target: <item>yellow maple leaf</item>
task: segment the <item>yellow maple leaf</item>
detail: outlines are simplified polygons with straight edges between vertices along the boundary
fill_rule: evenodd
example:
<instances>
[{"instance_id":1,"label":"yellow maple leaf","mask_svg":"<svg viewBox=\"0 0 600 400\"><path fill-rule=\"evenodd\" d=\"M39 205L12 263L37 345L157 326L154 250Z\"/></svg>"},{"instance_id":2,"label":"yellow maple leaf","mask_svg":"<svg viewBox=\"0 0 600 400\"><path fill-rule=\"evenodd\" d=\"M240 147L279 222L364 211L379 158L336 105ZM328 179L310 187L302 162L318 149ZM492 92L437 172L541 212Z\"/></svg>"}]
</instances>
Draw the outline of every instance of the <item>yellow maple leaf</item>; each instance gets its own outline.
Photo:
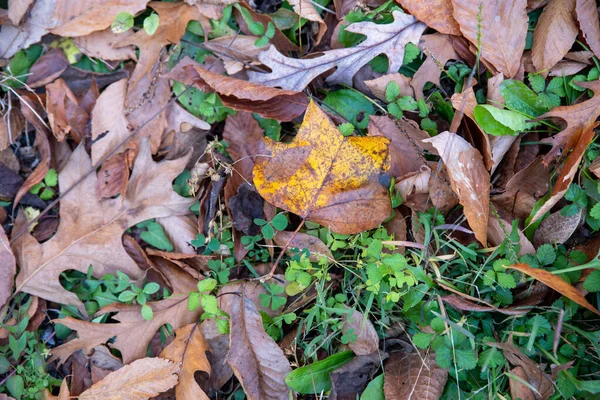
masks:
<instances>
[{"instance_id":1,"label":"yellow maple leaf","mask_svg":"<svg viewBox=\"0 0 600 400\"><path fill-rule=\"evenodd\" d=\"M315 103L311 101L299 131L292 143L278 143L266 137L259 147L259 152L253 172L254 183L260 195L269 203L327 227L337 233L352 234L375 228L391 214L391 205L386 180L383 176L390 167L388 146L389 140L381 136L367 137L344 137L327 116Z\"/></svg>"}]
</instances>

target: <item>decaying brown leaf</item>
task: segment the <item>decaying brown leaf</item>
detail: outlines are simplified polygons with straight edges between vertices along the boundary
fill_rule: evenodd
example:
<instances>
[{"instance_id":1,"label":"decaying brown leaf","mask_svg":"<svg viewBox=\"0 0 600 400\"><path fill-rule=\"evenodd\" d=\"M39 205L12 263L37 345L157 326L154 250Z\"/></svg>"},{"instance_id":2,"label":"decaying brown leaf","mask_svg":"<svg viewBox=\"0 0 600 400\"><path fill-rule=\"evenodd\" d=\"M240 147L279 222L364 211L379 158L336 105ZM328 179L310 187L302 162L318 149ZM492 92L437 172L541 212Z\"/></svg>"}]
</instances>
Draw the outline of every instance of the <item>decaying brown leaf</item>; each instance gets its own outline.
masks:
<instances>
[{"instance_id":1,"label":"decaying brown leaf","mask_svg":"<svg viewBox=\"0 0 600 400\"><path fill-rule=\"evenodd\" d=\"M354 309L351 313L343 314L344 321L341 329L344 334L352 334L357 336L356 341L348 343L348 347L358 356L365 356L377 352L379 347L379 338L371 321L364 316L363 314Z\"/></svg>"},{"instance_id":2,"label":"decaying brown leaf","mask_svg":"<svg viewBox=\"0 0 600 400\"><path fill-rule=\"evenodd\" d=\"M359 355L353 358L341 367L330 373L332 388L329 398L331 400L352 400L358 398L363 391L374 373L381 365L383 356L376 352L365 355Z\"/></svg>"},{"instance_id":3,"label":"decaying brown leaf","mask_svg":"<svg viewBox=\"0 0 600 400\"><path fill-rule=\"evenodd\" d=\"M129 60L127 59L137 60L135 49L131 46L126 46L118 48L114 47L117 43L134 34L134 32L130 31L119 33L113 33L109 27L108 29L97 31L84 36L73 38L74 42L83 53L90 57L95 57L104 60Z\"/></svg>"},{"instance_id":4,"label":"decaying brown leaf","mask_svg":"<svg viewBox=\"0 0 600 400\"><path fill-rule=\"evenodd\" d=\"M387 188L379 182L380 176L389 169L388 140L383 137L343 137L323 111L311 101L299 132L291 144L278 143L268 138L263 142L253 172L254 183L260 195L269 203L327 227L338 233L355 233L374 228L389 216L391 209ZM347 218L351 213L352 219Z\"/></svg>"},{"instance_id":5,"label":"decaying brown leaf","mask_svg":"<svg viewBox=\"0 0 600 400\"><path fill-rule=\"evenodd\" d=\"M367 38L358 46L331 50L324 52L318 57L307 59L295 59L284 56L272 46L266 51L259 54L259 60L271 69L272 73L265 73L249 72L250 81L273 87L279 87L290 90L302 91L316 76L334 68L338 68L326 80L329 84L343 83L352 86L352 78L358 71L362 67L378 54L386 54L389 60L388 73L397 72L402 64L405 45L409 42L417 44L421 35L426 28L424 24L419 22L412 16L394 10L394 22L390 24L376 24L372 22L360 22L349 25L344 31L367 35Z\"/></svg>"},{"instance_id":6,"label":"decaying brown leaf","mask_svg":"<svg viewBox=\"0 0 600 400\"><path fill-rule=\"evenodd\" d=\"M387 399L405 399L436 400L441 397L448 375L448 371L440 368L435 360L435 355L430 353L421 355L416 353L408 353L400 352L398 353L392 353L385 365L384 392Z\"/></svg>"},{"instance_id":7,"label":"decaying brown leaf","mask_svg":"<svg viewBox=\"0 0 600 400\"><path fill-rule=\"evenodd\" d=\"M598 315L600 315L600 311L599 311L585 299L585 297L574 287L565 281L557 275L555 275L548 271L537 268L533 268L526 264L515 264L506 268L515 269L541 282L560 293L562 295L593 312Z\"/></svg>"},{"instance_id":8,"label":"decaying brown leaf","mask_svg":"<svg viewBox=\"0 0 600 400\"><path fill-rule=\"evenodd\" d=\"M411 85L414 89L416 99L424 98L423 87L427 82L431 82L439 87L440 83L440 76L444 69L446 63L450 60L456 60L460 58L453 47L449 36L440 34L422 35L419 46L424 52L427 58L419 68L412 78ZM444 0L445 3L451 3L447 0Z\"/></svg>"},{"instance_id":9,"label":"decaying brown leaf","mask_svg":"<svg viewBox=\"0 0 600 400\"><path fill-rule=\"evenodd\" d=\"M535 394L526 386L514 379L510 381L511 392L513 395L526 396L522 399L539 399L546 400L553 394L554 389L551 377L547 374L532 360L520 351L512 342L512 336L506 343L486 343L487 345L498 348L503 350L504 355L509 362L516 367L511 372L532 386L538 392Z\"/></svg>"},{"instance_id":10,"label":"decaying brown leaf","mask_svg":"<svg viewBox=\"0 0 600 400\"><path fill-rule=\"evenodd\" d=\"M562 215L561 211L557 211L553 213L541 222L535 232L533 241L535 246L538 247L543 244L563 244L571 237L579 225L584 215L584 209L579 209L579 211L573 215L565 216Z\"/></svg>"},{"instance_id":11,"label":"decaying brown leaf","mask_svg":"<svg viewBox=\"0 0 600 400\"><path fill-rule=\"evenodd\" d=\"M532 54L532 60L535 67L545 75L546 75L553 66L564 57L571 48L575 40L579 30L574 19L575 4L576 0L552 0L544 9L534 30Z\"/></svg>"},{"instance_id":12,"label":"decaying brown leaf","mask_svg":"<svg viewBox=\"0 0 600 400\"><path fill-rule=\"evenodd\" d=\"M459 27L452 14L453 14L452 2L448 0L422 1L404 0L396 0L399 3L418 19L439 32L443 34L460 35L461 33Z\"/></svg>"},{"instance_id":13,"label":"decaying brown leaf","mask_svg":"<svg viewBox=\"0 0 600 400\"><path fill-rule=\"evenodd\" d=\"M214 73L194 62L190 65L189 61L184 60L181 67L179 66L170 71L168 76L173 79L179 80L186 84L194 84L203 90L216 91L225 105L239 111L255 112L266 118L272 118L282 121L289 121L300 115L305 111L308 100L305 94L295 91L270 88L250 82Z\"/></svg>"},{"instance_id":14,"label":"decaying brown leaf","mask_svg":"<svg viewBox=\"0 0 600 400\"><path fill-rule=\"evenodd\" d=\"M413 121L405 119L397 120L387 116L371 116L369 121L368 130L368 136L383 136L390 140L390 145L389 149L391 166L389 172L392 177L398 178L415 171L419 171L423 163L423 150L432 148L421 141L429 138L428 133L420 129L417 124Z\"/></svg>"},{"instance_id":15,"label":"decaying brown leaf","mask_svg":"<svg viewBox=\"0 0 600 400\"><path fill-rule=\"evenodd\" d=\"M289 400L290 390L285 381L286 375L291 371L291 367L282 350L264 330L262 319L254 303L248 298L242 289L242 293L231 300L230 319L231 323L230 332L230 350L226 360L241 383L247 397L251 400L268 399Z\"/></svg>"},{"instance_id":16,"label":"decaying brown leaf","mask_svg":"<svg viewBox=\"0 0 600 400\"><path fill-rule=\"evenodd\" d=\"M14 256L10 247L9 241L3 228L0 226L0 274L3 278L0 283L0 309L3 307L7 300L12 295L13 281L16 271L16 261Z\"/></svg>"},{"instance_id":17,"label":"decaying brown leaf","mask_svg":"<svg viewBox=\"0 0 600 400\"><path fill-rule=\"evenodd\" d=\"M494 67L498 72L502 72L507 78L513 78L517 73L521 63L521 59L525 46L525 42L528 26L528 18L526 13L527 1L523 0L506 1L494 0L479 2L467 0L452 0L455 21L457 21L464 36L476 47L481 44L481 57ZM481 41L478 40L479 25L481 28ZM481 5L481 13L478 11ZM481 14L481 20L477 16Z\"/></svg>"},{"instance_id":18,"label":"decaying brown leaf","mask_svg":"<svg viewBox=\"0 0 600 400\"><path fill-rule=\"evenodd\" d=\"M317 262L323 256L329 259L333 259L331 252L327 246L317 237L301 232L279 231L274 236L273 240L278 246L282 247L287 246L288 251L291 249L297 249L302 250L307 248L310 252L310 261Z\"/></svg>"},{"instance_id":19,"label":"decaying brown leaf","mask_svg":"<svg viewBox=\"0 0 600 400\"><path fill-rule=\"evenodd\" d=\"M141 276L141 272L125 251L121 242L121 236L128 227L150 218L187 214L193 199L186 199L176 194L171 188L171 183L187 163L187 157L176 160L156 163L152 160L148 142L144 140L134 167L128 188L123 198L100 200L96 193L96 177L91 173L61 200L61 220L56 236L41 245L28 233L23 234L12 244L21 269L17 278L17 291L23 291L50 300L83 307L75 295L65 290L58 281L61 272L68 269L87 271L89 265L93 263L95 276L101 276L107 273L115 273L117 269L135 279ZM61 192L70 187L91 168L91 163L83 147L79 147L73 154L67 166L59 173L59 187ZM18 232L24 229L25 219L21 212L14 229Z\"/></svg>"},{"instance_id":20,"label":"decaying brown leaf","mask_svg":"<svg viewBox=\"0 0 600 400\"><path fill-rule=\"evenodd\" d=\"M596 2L592 0L576 0L575 12L583 35L588 45L597 57L600 57L600 24L597 6Z\"/></svg>"},{"instance_id":21,"label":"decaying brown leaf","mask_svg":"<svg viewBox=\"0 0 600 400\"><path fill-rule=\"evenodd\" d=\"M180 368L179 364L163 358L144 358L135 361L112 373L105 377L102 381L98 382L81 394L78 398L84 400L145 400L155 396L171 388L177 384L177 374Z\"/></svg>"},{"instance_id":22,"label":"decaying brown leaf","mask_svg":"<svg viewBox=\"0 0 600 400\"><path fill-rule=\"evenodd\" d=\"M464 213L471 228L475 233L475 237L485 246L487 242L487 230L489 210L489 192L490 188L489 175L483 163L482 155L465 140L456 134L446 131L430 139L424 141L432 144L437 150L446 166L452 188L457 195L464 208Z\"/></svg>"},{"instance_id":23,"label":"decaying brown leaf","mask_svg":"<svg viewBox=\"0 0 600 400\"><path fill-rule=\"evenodd\" d=\"M211 372L211 367L207 358L206 352L211 350L208 343L205 340L198 323L193 323L175 331L176 337L161 353L160 357L170 360L181 365L179 373L179 381L176 387L176 399L191 399L208 400L208 396L199 386L194 377L194 373L197 371Z\"/></svg>"}]
</instances>

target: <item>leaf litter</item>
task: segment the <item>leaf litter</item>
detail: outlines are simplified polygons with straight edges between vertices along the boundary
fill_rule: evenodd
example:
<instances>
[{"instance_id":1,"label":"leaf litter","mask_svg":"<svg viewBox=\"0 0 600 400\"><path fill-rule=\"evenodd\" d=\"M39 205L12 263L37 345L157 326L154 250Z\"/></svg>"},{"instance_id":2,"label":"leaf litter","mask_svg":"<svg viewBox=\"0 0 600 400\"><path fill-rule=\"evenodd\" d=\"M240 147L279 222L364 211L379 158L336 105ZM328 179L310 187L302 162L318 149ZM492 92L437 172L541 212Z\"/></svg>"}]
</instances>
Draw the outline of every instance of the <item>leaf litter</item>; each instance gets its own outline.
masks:
<instances>
[{"instance_id":1,"label":"leaf litter","mask_svg":"<svg viewBox=\"0 0 600 400\"><path fill-rule=\"evenodd\" d=\"M66 398L98 399L329 398L333 399L588 398L600 392L596 317L600 287L600 146L597 142L600 40L598 4L591 0L509 1L417 0L375 1L194 1L101 0L92 5L64 0L12 1L0 7L0 223L0 397L9 399Z\"/></svg>"}]
</instances>

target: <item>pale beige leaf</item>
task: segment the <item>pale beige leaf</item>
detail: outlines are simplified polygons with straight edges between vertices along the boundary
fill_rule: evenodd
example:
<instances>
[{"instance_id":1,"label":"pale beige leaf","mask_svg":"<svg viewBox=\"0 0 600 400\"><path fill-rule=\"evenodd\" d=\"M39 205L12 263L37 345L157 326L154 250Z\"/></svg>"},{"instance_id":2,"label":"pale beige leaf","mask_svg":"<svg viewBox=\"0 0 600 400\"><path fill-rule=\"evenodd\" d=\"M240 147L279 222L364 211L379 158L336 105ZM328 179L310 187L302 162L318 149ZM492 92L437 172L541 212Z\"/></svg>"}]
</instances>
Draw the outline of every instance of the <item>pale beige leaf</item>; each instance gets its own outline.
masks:
<instances>
[{"instance_id":1,"label":"pale beige leaf","mask_svg":"<svg viewBox=\"0 0 600 400\"><path fill-rule=\"evenodd\" d=\"M57 0L56 8L54 12L54 17L57 21L56 25L50 30L53 34L61 36L69 36L73 37L86 35L96 31L103 30L109 27L119 13L123 12L127 12L134 15L146 8L147 0L95 0L91 2L76 0Z\"/></svg>"},{"instance_id":2,"label":"pale beige leaf","mask_svg":"<svg viewBox=\"0 0 600 400\"><path fill-rule=\"evenodd\" d=\"M513 78L517 73L521 63L521 59L525 46L525 41L528 28L528 17L526 13L527 0L491 0L480 2L468 0L452 0L452 5L454 9L454 18L458 23L463 34L474 46L478 47L478 26L481 25L481 56L495 67L498 72L502 72L507 78ZM480 4L482 5L481 18L481 24L478 17Z\"/></svg>"},{"instance_id":3,"label":"pale beige leaf","mask_svg":"<svg viewBox=\"0 0 600 400\"><path fill-rule=\"evenodd\" d=\"M10 0L8 6L8 16L11 21L13 25L18 26L29 10L32 6L36 0Z\"/></svg>"},{"instance_id":4,"label":"pale beige leaf","mask_svg":"<svg viewBox=\"0 0 600 400\"><path fill-rule=\"evenodd\" d=\"M146 400L168 390L177 384L177 374L179 370L179 364L163 358L144 358L135 361L114 372L79 395L79 400Z\"/></svg>"},{"instance_id":5,"label":"pale beige leaf","mask_svg":"<svg viewBox=\"0 0 600 400\"><path fill-rule=\"evenodd\" d=\"M112 84L102 92L96 103L91 115L92 146L91 157L94 164L105 157L109 153L130 134L128 126L128 121L125 115L125 109L124 102L127 85L127 79L122 79Z\"/></svg>"},{"instance_id":6,"label":"pale beige leaf","mask_svg":"<svg viewBox=\"0 0 600 400\"><path fill-rule=\"evenodd\" d=\"M230 313L230 351L227 360L241 384L249 400L269 399L276 400L289 400L290 390L285 382L285 378L291 371L291 367L283 352L271 337L265 332L260 314L252 301L242 292L241 296L233 296Z\"/></svg>"},{"instance_id":7,"label":"pale beige leaf","mask_svg":"<svg viewBox=\"0 0 600 400\"><path fill-rule=\"evenodd\" d=\"M131 30L121 33L115 33L109 28L103 30L94 32L88 35L73 38L73 41L82 52L88 56L98 58L104 60L129 60L127 59L137 60L135 49L131 46L127 47L115 48L114 44L134 34Z\"/></svg>"},{"instance_id":8,"label":"pale beige leaf","mask_svg":"<svg viewBox=\"0 0 600 400\"><path fill-rule=\"evenodd\" d=\"M196 249L189 243L196 238L196 234L198 234L198 220L192 215L181 215L179 216L171 216L164 218L160 218L156 219L156 222L160 223L164 229L167 237L174 248L174 252L185 254L196 254Z\"/></svg>"},{"instance_id":9,"label":"pale beige leaf","mask_svg":"<svg viewBox=\"0 0 600 400\"><path fill-rule=\"evenodd\" d=\"M84 178L92 165L82 145L73 153L69 162L59 175L59 189L62 194L82 177L83 181L61 199L60 225L56 234L47 242L40 244L28 233L21 235L12 245L21 269L17 278L17 291L22 291L63 304L75 305L83 310L83 306L74 294L64 289L57 280L62 271L72 269L85 272L92 263L95 277L120 270L134 279L141 277L142 272L124 250L121 240L122 233L131 226L147 219L187 214L193 199L182 198L171 189L173 180L183 169L189 157L157 163L152 160L148 142L143 140L126 193L122 198L100 200L96 193L96 175L90 174ZM24 229L25 219L21 212L15 227L17 232Z\"/></svg>"},{"instance_id":10,"label":"pale beige leaf","mask_svg":"<svg viewBox=\"0 0 600 400\"><path fill-rule=\"evenodd\" d=\"M266 50L267 45L261 46L257 46L254 44L258 38L254 36L240 35L233 36L224 36L210 40L204 43L204 47L214 52L218 57L224 61L229 61L245 63L249 64L258 61L258 55L261 51Z\"/></svg>"},{"instance_id":11,"label":"pale beige leaf","mask_svg":"<svg viewBox=\"0 0 600 400\"><path fill-rule=\"evenodd\" d=\"M319 30L317 35L315 39L315 45L319 44L327 29L327 26L321 17L318 9L311 0L289 0L289 4L293 6L294 12L303 18L308 20L319 24Z\"/></svg>"},{"instance_id":12,"label":"pale beige leaf","mask_svg":"<svg viewBox=\"0 0 600 400\"><path fill-rule=\"evenodd\" d=\"M160 357L168 359L180 365L179 380L175 390L177 399L189 399L208 400L209 398L196 382L194 375L196 371L203 371L210 374L211 368L206 353L211 351L209 344L205 340L198 323L193 323L175 331L176 337L161 353Z\"/></svg>"},{"instance_id":13,"label":"pale beige leaf","mask_svg":"<svg viewBox=\"0 0 600 400\"><path fill-rule=\"evenodd\" d=\"M575 0L552 0L544 9L535 28L533 36L532 61L537 70L547 74L549 70L559 61L564 57L571 48L579 31L574 18Z\"/></svg>"},{"instance_id":14,"label":"pale beige leaf","mask_svg":"<svg viewBox=\"0 0 600 400\"><path fill-rule=\"evenodd\" d=\"M378 351L379 345L379 338L371 321L358 311L354 310L349 314L343 314L343 322L341 330L344 335L351 334L357 336L356 340L348 343L348 347L357 355L367 355Z\"/></svg>"},{"instance_id":15,"label":"pale beige leaf","mask_svg":"<svg viewBox=\"0 0 600 400\"><path fill-rule=\"evenodd\" d=\"M386 399L438 400L441 396L448 377L448 371L440 368L435 360L435 355L431 353L421 355L416 353L410 353L401 352L397 353L392 353L385 365L384 390Z\"/></svg>"},{"instance_id":16,"label":"pale beige leaf","mask_svg":"<svg viewBox=\"0 0 600 400\"><path fill-rule=\"evenodd\" d=\"M446 131L430 139L423 141L433 144L446 165L453 191L455 192L464 208L464 213L471 228L475 233L475 237L485 246L487 242L487 229L489 210L489 193L490 189L489 174L484 166L481 154L465 140L456 134Z\"/></svg>"},{"instance_id":17,"label":"pale beige leaf","mask_svg":"<svg viewBox=\"0 0 600 400\"><path fill-rule=\"evenodd\" d=\"M579 225L582 219L584 209L579 208L578 212L573 215L565 216L562 215L561 211L557 211L553 213L541 222L535 232L533 240L536 247L540 246L547 243L552 245L565 243L573 234Z\"/></svg>"},{"instance_id":18,"label":"pale beige leaf","mask_svg":"<svg viewBox=\"0 0 600 400\"><path fill-rule=\"evenodd\" d=\"M360 45L352 47L332 50L324 52L318 57L307 59L295 59L284 56L272 46L266 51L259 54L259 60L271 69L272 73L259 73L251 71L248 73L251 81L269 86L292 90L301 91L317 76L336 67L336 71L326 78L328 84L336 84L343 83L351 86L353 76L374 57L380 54L386 54L389 60L388 73L396 72L402 65L405 45L410 42L416 45L421 35L426 28L425 24L419 22L412 16L394 10L394 22L387 24L376 24L372 22L359 22L350 25L344 30L368 36Z\"/></svg>"},{"instance_id":19,"label":"pale beige leaf","mask_svg":"<svg viewBox=\"0 0 600 400\"><path fill-rule=\"evenodd\" d=\"M27 48L31 45L40 41L43 36L48 33L48 30L55 25L57 21L53 15L56 5L56 0L47 0L45 1L36 1L30 12L30 14L26 22L18 26L14 26L7 24L2 25L2 29L0 32L0 58L10 58L19 50ZM21 79L25 80L26 76Z\"/></svg>"}]
</instances>

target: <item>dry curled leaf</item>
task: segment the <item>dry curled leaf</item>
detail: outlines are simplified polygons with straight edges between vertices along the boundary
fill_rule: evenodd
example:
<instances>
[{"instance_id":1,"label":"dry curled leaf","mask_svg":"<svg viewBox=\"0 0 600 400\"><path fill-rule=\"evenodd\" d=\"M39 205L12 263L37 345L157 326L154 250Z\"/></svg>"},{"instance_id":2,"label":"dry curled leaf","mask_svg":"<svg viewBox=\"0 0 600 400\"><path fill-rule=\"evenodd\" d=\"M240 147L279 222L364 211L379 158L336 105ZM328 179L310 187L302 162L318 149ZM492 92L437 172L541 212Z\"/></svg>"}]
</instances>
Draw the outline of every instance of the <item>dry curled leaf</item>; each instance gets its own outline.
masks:
<instances>
[{"instance_id":1,"label":"dry curled leaf","mask_svg":"<svg viewBox=\"0 0 600 400\"><path fill-rule=\"evenodd\" d=\"M144 358L135 361L108 375L101 381L93 385L87 390L80 394L78 398L82 400L146 400L168 390L177 384L177 374L180 368L179 364L163 358Z\"/></svg>"},{"instance_id":2,"label":"dry curled leaf","mask_svg":"<svg viewBox=\"0 0 600 400\"><path fill-rule=\"evenodd\" d=\"M454 17L457 22L464 37L476 47L481 43L481 57L495 68L498 72L502 72L509 79L516 75L521 64L521 57L524 51L528 26L528 17L526 13L527 1L523 0L506 1L502 0L492 0L480 2L468 0L451 0L454 11ZM480 30L481 35L477 34Z\"/></svg>"},{"instance_id":3,"label":"dry curled leaf","mask_svg":"<svg viewBox=\"0 0 600 400\"><path fill-rule=\"evenodd\" d=\"M401 352L397 353L392 353L385 365L384 390L386 399L405 399L436 400L440 398L447 380L448 375L448 371L440 368L435 360L435 355L431 353L422 355L415 353L410 353Z\"/></svg>"},{"instance_id":4,"label":"dry curled leaf","mask_svg":"<svg viewBox=\"0 0 600 400\"><path fill-rule=\"evenodd\" d=\"M533 268L526 264L515 264L506 268L515 269L537 280L578 304L584 307L598 315L600 315L600 311L599 311L585 299L585 297L574 287L565 281L557 275L555 275L548 271L537 268Z\"/></svg>"},{"instance_id":5,"label":"dry curled leaf","mask_svg":"<svg viewBox=\"0 0 600 400\"><path fill-rule=\"evenodd\" d=\"M330 85L342 83L352 86L352 77L374 57L380 54L386 54L389 60L388 73L396 72L401 67L404 55L404 48L408 42L417 44L421 35L426 28L424 24L419 22L412 16L394 10L394 22L387 24L376 24L372 22L360 22L349 25L344 31L368 36L359 46L331 50L324 52L318 57L303 59L295 59L284 56L273 45L266 51L259 54L259 60L271 69L270 73L249 72L250 81L273 87L279 87L290 90L301 91L317 76L334 68L338 68L326 80Z\"/></svg>"},{"instance_id":6,"label":"dry curled leaf","mask_svg":"<svg viewBox=\"0 0 600 400\"><path fill-rule=\"evenodd\" d=\"M311 100L300 130L292 143L280 143L267 138L262 142L253 172L254 183L259 193L267 202L329 228L335 232L348 234L361 232L376 227L390 215L391 207L387 187L380 183L380 176L389 170L388 139L381 137L344 137L320 108ZM351 219L346 217L353 214Z\"/></svg>"},{"instance_id":7,"label":"dry curled leaf","mask_svg":"<svg viewBox=\"0 0 600 400\"><path fill-rule=\"evenodd\" d=\"M452 14L453 14L452 2L448 0L420 1L408 0L397 0L403 7L407 9L409 13L432 28L443 34L460 35L461 33L459 27Z\"/></svg>"},{"instance_id":8,"label":"dry curled leaf","mask_svg":"<svg viewBox=\"0 0 600 400\"><path fill-rule=\"evenodd\" d=\"M432 144L437 150L446 166L452 188L457 195L464 208L464 213L471 228L475 233L475 237L485 246L487 242L487 230L489 211L489 193L490 189L489 174L484 166L481 154L465 140L456 134L447 131L424 141Z\"/></svg>"},{"instance_id":9,"label":"dry curled leaf","mask_svg":"<svg viewBox=\"0 0 600 400\"><path fill-rule=\"evenodd\" d=\"M211 369L206 352L210 351L209 345L205 340L198 323L193 323L175 331L176 338L161 352L160 357L167 359L181 365L179 373L179 381L175 389L177 399L189 399L208 400L208 397L195 380L194 375L196 371L203 371L210 374Z\"/></svg>"},{"instance_id":10,"label":"dry curled leaf","mask_svg":"<svg viewBox=\"0 0 600 400\"><path fill-rule=\"evenodd\" d=\"M161 326L168 323L175 329L188 325L197 321L202 312L200 308L191 313L188 308L188 298L190 292L197 290L197 281L181 269L164 260L156 260L152 263L168 281L173 292L172 296L166 299L147 303L153 310L153 316L152 320L146 320L141 316L140 305L132 305L117 303L107 306L100 310L99 314L113 312L117 313L113 318L120 323L102 324L83 321L68 317L53 321L62 324L78 332L78 338L69 341L53 349L52 354L52 359L58 359L62 363L74 352L78 350L84 350L89 353L92 349L116 336L113 346L121 351L124 363L129 363L146 355L148 345Z\"/></svg>"},{"instance_id":11,"label":"dry curled leaf","mask_svg":"<svg viewBox=\"0 0 600 400\"><path fill-rule=\"evenodd\" d=\"M547 140L552 144L552 149L548 152L544 158L544 164L547 166L561 154L566 154L578 144L582 135L591 129L596 120L600 114L600 80L586 82L576 82L580 86L592 90L594 94L592 98L577 104L557 107L539 117L539 119L552 118L560 118L566 122L566 126L562 131Z\"/></svg>"},{"instance_id":12,"label":"dry curled leaf","mask_svg":"<svg viewBox=\"0 0 600 400\"><path fill-rule=\"evenodd\" d=\"M364 83L367 87L379 100L386 101L386 97L385 93L388 84L393 81L397 84L400 90L400 96L409 96L414 97L414 90L410 84L412 79L398 73L393 73L391 74L387 74L374 79L365 81ZM374 116L371 116L371 122Z\"/></svg>"},{"instance_id":13,"label":"dry curled leaf","mask_svg":"<svg viewBox=\"0 0 600 400\"><path fill-rule=\"evenodd\" d=\"M249 400L269 399L289 400L290 390L285 382L285 378L291 371L290 365L283 352L275 342L264 330L261 316L253 302L248 298L243 289L241 294L231 299L230 318L230 350L226 360L239 380Z\"/></svg>"},{"instance_id":14,"label":"dry curled leaf","mask_svg":"<svg viewBox=\"0 0 600 400\"><path fill-rule=\"evenodd\" d=\"M128 188L123 198L100 200L96 193L96 174L85 175L91 168L90 159L81 146L74 152L68 164L59 174L59 188L62 193L83 177L83 181L61 199L61 221L56 235L43 244L39 244L29 233L24 233L12 244L21 269L17 277L16 290L36 295L46 299L83 308L76 295L64 289L58 279L61 272L68 269L86 272L91 263L94 267L94 276L101 276L107 273L115 273L117 269L135 279L141 277L142 273L125 251L121 242L122 233L131 226L151 218L187 214L193 199L182 198L171 189L172 182L183 169L187 161L187 157L176 160L157 163L152 160L148 141L144 141L133 170ZM25 229L25 218L21 211L14 229L17 233Z\"/></svg>"}]
</instances>

